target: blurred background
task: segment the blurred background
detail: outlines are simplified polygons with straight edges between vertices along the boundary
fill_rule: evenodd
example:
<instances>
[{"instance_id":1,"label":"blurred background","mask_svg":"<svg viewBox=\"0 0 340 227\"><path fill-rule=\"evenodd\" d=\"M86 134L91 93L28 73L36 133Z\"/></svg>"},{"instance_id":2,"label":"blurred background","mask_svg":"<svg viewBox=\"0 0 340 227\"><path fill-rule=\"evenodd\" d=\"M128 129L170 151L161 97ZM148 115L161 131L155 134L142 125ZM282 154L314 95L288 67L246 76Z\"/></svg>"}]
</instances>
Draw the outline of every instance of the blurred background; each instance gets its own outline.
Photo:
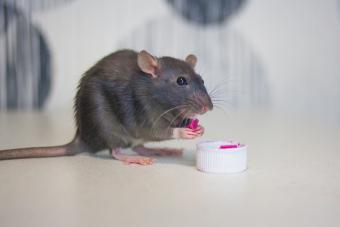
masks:
<instances>
[{"instance_id":1,"label":"blurred background","mask_svg":"<svg viewBox=\"0 0 340 227\"><path fill-rule=\"evenodd\" d=\"M197 71L203 76L209 89L219 86L220 95L225 99L225 108L234 110L265 109L290 115L305 116L322 122L340 123L340 1L334 0L285 0L151 0L147 1L127 0L121 1L99 0L0 0L0 111L25 111L40 110L44 111L71 110L78 81L84 72L104 56L118 49L127 48L138 50L145 49L157 56L168 55L184 59L187 54L192 53L198 57Z\"/></svg>"}]
</instances>

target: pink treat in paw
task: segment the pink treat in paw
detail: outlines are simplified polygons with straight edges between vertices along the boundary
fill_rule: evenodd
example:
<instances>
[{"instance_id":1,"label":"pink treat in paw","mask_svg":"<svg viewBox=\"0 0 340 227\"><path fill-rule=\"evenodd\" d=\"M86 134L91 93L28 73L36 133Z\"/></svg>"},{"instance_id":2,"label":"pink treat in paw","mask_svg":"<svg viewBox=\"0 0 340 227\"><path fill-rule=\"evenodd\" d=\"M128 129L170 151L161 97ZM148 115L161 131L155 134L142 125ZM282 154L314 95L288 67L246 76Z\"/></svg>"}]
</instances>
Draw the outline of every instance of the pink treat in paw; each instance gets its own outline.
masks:
<instances>
[{"instance_id":1,"label":"pink treat in paw","mask_svg":"<svg viewBox=\"0 0 340 227\"><path fill-rule=\"evenodd\" d=\"M192 119L189 125L187 125L187 128L194 130L197 129L199 121L198 119Z\"/></svg>"}]
</instances>

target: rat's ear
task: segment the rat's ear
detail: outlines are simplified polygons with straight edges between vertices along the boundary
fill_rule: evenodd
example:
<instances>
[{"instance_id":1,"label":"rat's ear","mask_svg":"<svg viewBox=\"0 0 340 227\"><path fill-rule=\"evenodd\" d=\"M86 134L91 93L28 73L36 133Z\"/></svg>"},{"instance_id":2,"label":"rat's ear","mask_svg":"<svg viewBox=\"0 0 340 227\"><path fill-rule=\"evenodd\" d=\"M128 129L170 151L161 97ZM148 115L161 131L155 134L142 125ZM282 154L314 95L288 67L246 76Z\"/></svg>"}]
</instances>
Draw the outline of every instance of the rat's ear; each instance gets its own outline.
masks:
<instances>
[{"instance_id":1,"label":"rat's ear","mask_svg":"<svg viewBox=\"0 0 340 227\"><path fill-rule=\"evenodd\" d=\"M185 61L193 68L195 68L197 61L197 57L195 55L191 54L190 54L186 57Z\"/></svg>"},{"instance_id":2,"label":"rat's ear","mask_svg":"<svg viewBox=\"0 0 340 227\"><path fill-rule=\"evenodd\" d=\"M156 73L158 66L158 64L157 59L146 51L144 50L142 50L138 55L137 62L140 69L144 72L148 74L151 74L153 78L155 78L157 77Z\"/></svg>"}]
</instances>

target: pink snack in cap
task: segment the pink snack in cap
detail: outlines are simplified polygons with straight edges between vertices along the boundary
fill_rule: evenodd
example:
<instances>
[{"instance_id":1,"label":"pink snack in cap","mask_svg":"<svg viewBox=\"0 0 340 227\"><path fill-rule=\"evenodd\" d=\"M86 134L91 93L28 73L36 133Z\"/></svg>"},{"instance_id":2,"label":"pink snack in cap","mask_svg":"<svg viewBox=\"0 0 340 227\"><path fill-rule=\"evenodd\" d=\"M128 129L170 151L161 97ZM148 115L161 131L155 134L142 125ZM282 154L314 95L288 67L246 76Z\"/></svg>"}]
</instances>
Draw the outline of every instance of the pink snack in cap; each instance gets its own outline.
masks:
<instances>
[{"instance_id":1,"label":"pink snack in cap","mask_svg":"<svg viewBox=\"0 0 340 227\"><path fill-rule=\"evenodd\" d=\"M187 125L187 128L194 130L197 129L199 121L198 119L192 119L189 125Z\"/></svg>"},{"instance_id":2,"label":"pink snack in cap","mask_svg":"<svg viewBox=\"0 0 340 227\"><path fill-rule=\"evenodd\" d=\"M221 144L220 149L227 149L236 148L240 147L240 143L236 143L238 144L230 144L222 145Z\"/></svg>"}]
</instances>

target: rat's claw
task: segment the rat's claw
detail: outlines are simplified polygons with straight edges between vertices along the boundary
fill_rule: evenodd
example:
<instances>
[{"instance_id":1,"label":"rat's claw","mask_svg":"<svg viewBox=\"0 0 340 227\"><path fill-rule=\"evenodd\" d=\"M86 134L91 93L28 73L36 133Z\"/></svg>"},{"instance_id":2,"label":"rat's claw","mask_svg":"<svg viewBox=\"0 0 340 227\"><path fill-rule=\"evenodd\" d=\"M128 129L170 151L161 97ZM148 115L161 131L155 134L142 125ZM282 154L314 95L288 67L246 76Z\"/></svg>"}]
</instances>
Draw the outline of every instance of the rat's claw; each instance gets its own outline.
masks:
<instances>
[{"instance_id":1,"label":"rat's claw","mask_svg":"<svg viewBox=\"0 0 340 227\"><path fill-rule=\"evenodd\" d=\"M116 149L112 149L112 156L118 160L123 161L123 163L128 164L132 164L147 165L151 165L153 164L155 160L153 158L141 156L127 155L122 153L120 148Z\"/></svg>"},{"instance_id":2,"label":"rat's claw","mask_svg":"<svg viewBox=\"0 0 340 227\"><path fill-rule=\"evenodd\" d=\"M204 133L204 129L205 131L204 127L203 127L200 125L197 127L198 128L193 131L199 136L202 136Z\"/></svg>"},{"instance_id":3,"label":"rat's claw","mask_svg":"<svg viewBox=\"0 0 340 227\"><path fill-rule=\"evenodd\" d=\"M178 139L193 139L201 135L201 131L197 132L195 131L198 129L194 130L187 128L175 128L173 131L173 138Z\"/></svg>"},{"instance_id":4,"label":"rat's claw","mask_svg":"<svg viewBox=\"0 0 340 227\"><path fill-rule=\"evenodd\" d=\"M148 165L152 165L154 163L154 159L149 157L137 156L129 156L127 157L123 160L124 164L130 165L131 164Z\"/></svg>"}]
</instances>

